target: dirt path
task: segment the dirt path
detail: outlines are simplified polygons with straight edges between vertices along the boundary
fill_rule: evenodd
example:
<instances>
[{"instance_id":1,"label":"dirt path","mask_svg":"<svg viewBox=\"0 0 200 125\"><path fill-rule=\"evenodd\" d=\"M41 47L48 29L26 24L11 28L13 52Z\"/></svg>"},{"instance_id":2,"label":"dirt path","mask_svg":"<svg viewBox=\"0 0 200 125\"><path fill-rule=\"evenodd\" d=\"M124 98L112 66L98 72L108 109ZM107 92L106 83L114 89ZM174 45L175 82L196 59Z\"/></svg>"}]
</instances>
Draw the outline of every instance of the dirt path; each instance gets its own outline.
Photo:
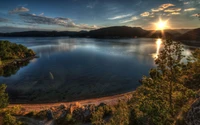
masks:
<instances>
[{"instance_id":1,"label":"dirt path","mask_svg":"<svg viewBox=\"0 0 200 125\"><path fill-rule=\"evenodd\" d=\"M92 104L97 105L101 103L104 103L110 105L116 104L119 100L126 99L130 99L133 93L134 92L129 92L127 93L111 96L98 98L82 100L77 101L67 102L52 103L36 104L10 104L9 107L20 106L22 107L25 112L36 111L36 112L39 111L49 109L53 107L57 107L61 105L70 106L72 104L79 103L81 105L87 105Z\"/></svg>"}]
</instances>

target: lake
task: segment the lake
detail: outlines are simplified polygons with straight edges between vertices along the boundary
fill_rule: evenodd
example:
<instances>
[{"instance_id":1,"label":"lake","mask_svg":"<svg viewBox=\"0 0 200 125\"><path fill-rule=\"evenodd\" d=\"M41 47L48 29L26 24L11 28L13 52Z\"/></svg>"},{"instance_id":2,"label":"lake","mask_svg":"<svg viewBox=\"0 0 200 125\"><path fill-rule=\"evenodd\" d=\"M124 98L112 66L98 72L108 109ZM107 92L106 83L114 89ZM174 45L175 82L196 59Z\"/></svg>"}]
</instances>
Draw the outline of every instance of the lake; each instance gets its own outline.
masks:
<instances>
[{"instance_id":1,"label":"lake","mask_svg":"<svg viewBox=\"0 0 200 125\"><path fill-rule=\"evenodd\" d=\"M9 75L5 77L1 76L0 79L0 83L6 83L8 87L7 89L12 103L43 102L50 102L69 101L81 99L93 98L112 95L132 91L136 89L140 85L139 81L144 75L148 75L149 70L154 67L155 67L154 60L159 52L160 47L162 47L162 40L158 39L98 39L76 38L61 37L33 38L21 38L11 37L9 38L0 38L2 40L8 40L12 42L26 46L29 48L34 50L39 57L32 60L25 66L18 67ZM189 55L191 48L185 47L184 55Z\"/></svg>"}]
</instances>

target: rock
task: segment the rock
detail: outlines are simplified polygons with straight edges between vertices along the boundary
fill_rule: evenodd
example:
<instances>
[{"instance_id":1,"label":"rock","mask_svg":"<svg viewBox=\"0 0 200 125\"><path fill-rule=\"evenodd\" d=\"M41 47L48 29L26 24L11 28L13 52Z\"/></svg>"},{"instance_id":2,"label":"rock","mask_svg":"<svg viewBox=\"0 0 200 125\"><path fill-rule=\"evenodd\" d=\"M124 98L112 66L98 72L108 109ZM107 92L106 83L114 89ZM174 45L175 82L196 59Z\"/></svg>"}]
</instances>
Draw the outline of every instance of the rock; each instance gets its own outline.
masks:
<instances>
[{"instance_id":1,"label":"rock","mask_svg":"<svg viewBox=\"0 0 200 125\"><path fill-rule=\"evenodd\" d=\"M191 107L186 116L186 119L185 120L187 125L200 125L200 97Z\"/></svg>"},{"instance_id":2,"label":"rock","mask_svg":"<svg viewBox=\"0 0 200 125\"><path fill-rule=\"evenodd\" d=\"M51 110L48 110L47 113L47 119L50 120L54 119L54 116Z\"/></svg>"}]
</instances>

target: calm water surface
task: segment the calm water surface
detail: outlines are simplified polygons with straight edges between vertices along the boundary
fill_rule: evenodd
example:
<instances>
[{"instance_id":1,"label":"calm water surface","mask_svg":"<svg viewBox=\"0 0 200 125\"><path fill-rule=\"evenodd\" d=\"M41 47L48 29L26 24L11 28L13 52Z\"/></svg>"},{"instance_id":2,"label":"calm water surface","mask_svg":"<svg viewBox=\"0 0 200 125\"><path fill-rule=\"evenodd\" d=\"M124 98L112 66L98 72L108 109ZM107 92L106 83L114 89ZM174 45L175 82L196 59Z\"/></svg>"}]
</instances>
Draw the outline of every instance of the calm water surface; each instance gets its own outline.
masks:
<instances>
[{"instance_id":1,"label":"calm water surface","mask_svg":"<svg viewBox=\"0 0 200 125\"><path fill-rule=\"evenodd\" d=\"M6 83L8 86L8 91L12 102L48 102L67 101L104 96L131 91L140 85L138 81L144 75L148 75L148 71L155 66L154 59L159 52L160 44L163 41L156 39L122 39L118 40L98 39L72 38L60 37L58 38L0 38L1 39L6 39L12 42L25 45L29 48L34 50L39 57L30 61L28 65L20 68L16 73L8 77L0 77L0 83ZM186 47L185 55L190 54L190 50Z\"/></svg>"}]
</instances>

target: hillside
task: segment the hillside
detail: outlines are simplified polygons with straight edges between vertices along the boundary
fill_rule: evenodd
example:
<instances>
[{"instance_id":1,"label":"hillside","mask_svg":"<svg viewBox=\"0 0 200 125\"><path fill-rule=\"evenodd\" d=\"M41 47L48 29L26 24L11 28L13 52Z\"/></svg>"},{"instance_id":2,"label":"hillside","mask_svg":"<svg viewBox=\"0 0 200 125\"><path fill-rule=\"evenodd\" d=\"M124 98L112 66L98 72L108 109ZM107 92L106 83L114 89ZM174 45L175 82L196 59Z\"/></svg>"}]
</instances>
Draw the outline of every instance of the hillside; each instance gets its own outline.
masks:
<instances>
[{"instance_id":1,"label":"hillside","mask_svg":"<svg viewBox=\"0 0 200 125\"><path fill-rule=\"evenodd\" d=\"M191 45L196 45L200 46L200 28L196 29L189 31L184 34L183 34L180 36L175 39L178 40L186 44Z\"/></svg>"},{"instance_id":2,"label":"hillside","mask_svg":"<svg viewBox=\"0 0 200 125\"><path fill-rule=\"evenodd\" d=\"M91 31L87 33L88 38L89 37L96 38L129 38L140 37L144 37L144 36L147 32L148 31L141 29L143 28L137 27L132 27L120 26L116 26L114 27L109 27L96 30Z\"/></svg>"}]
</instances>

